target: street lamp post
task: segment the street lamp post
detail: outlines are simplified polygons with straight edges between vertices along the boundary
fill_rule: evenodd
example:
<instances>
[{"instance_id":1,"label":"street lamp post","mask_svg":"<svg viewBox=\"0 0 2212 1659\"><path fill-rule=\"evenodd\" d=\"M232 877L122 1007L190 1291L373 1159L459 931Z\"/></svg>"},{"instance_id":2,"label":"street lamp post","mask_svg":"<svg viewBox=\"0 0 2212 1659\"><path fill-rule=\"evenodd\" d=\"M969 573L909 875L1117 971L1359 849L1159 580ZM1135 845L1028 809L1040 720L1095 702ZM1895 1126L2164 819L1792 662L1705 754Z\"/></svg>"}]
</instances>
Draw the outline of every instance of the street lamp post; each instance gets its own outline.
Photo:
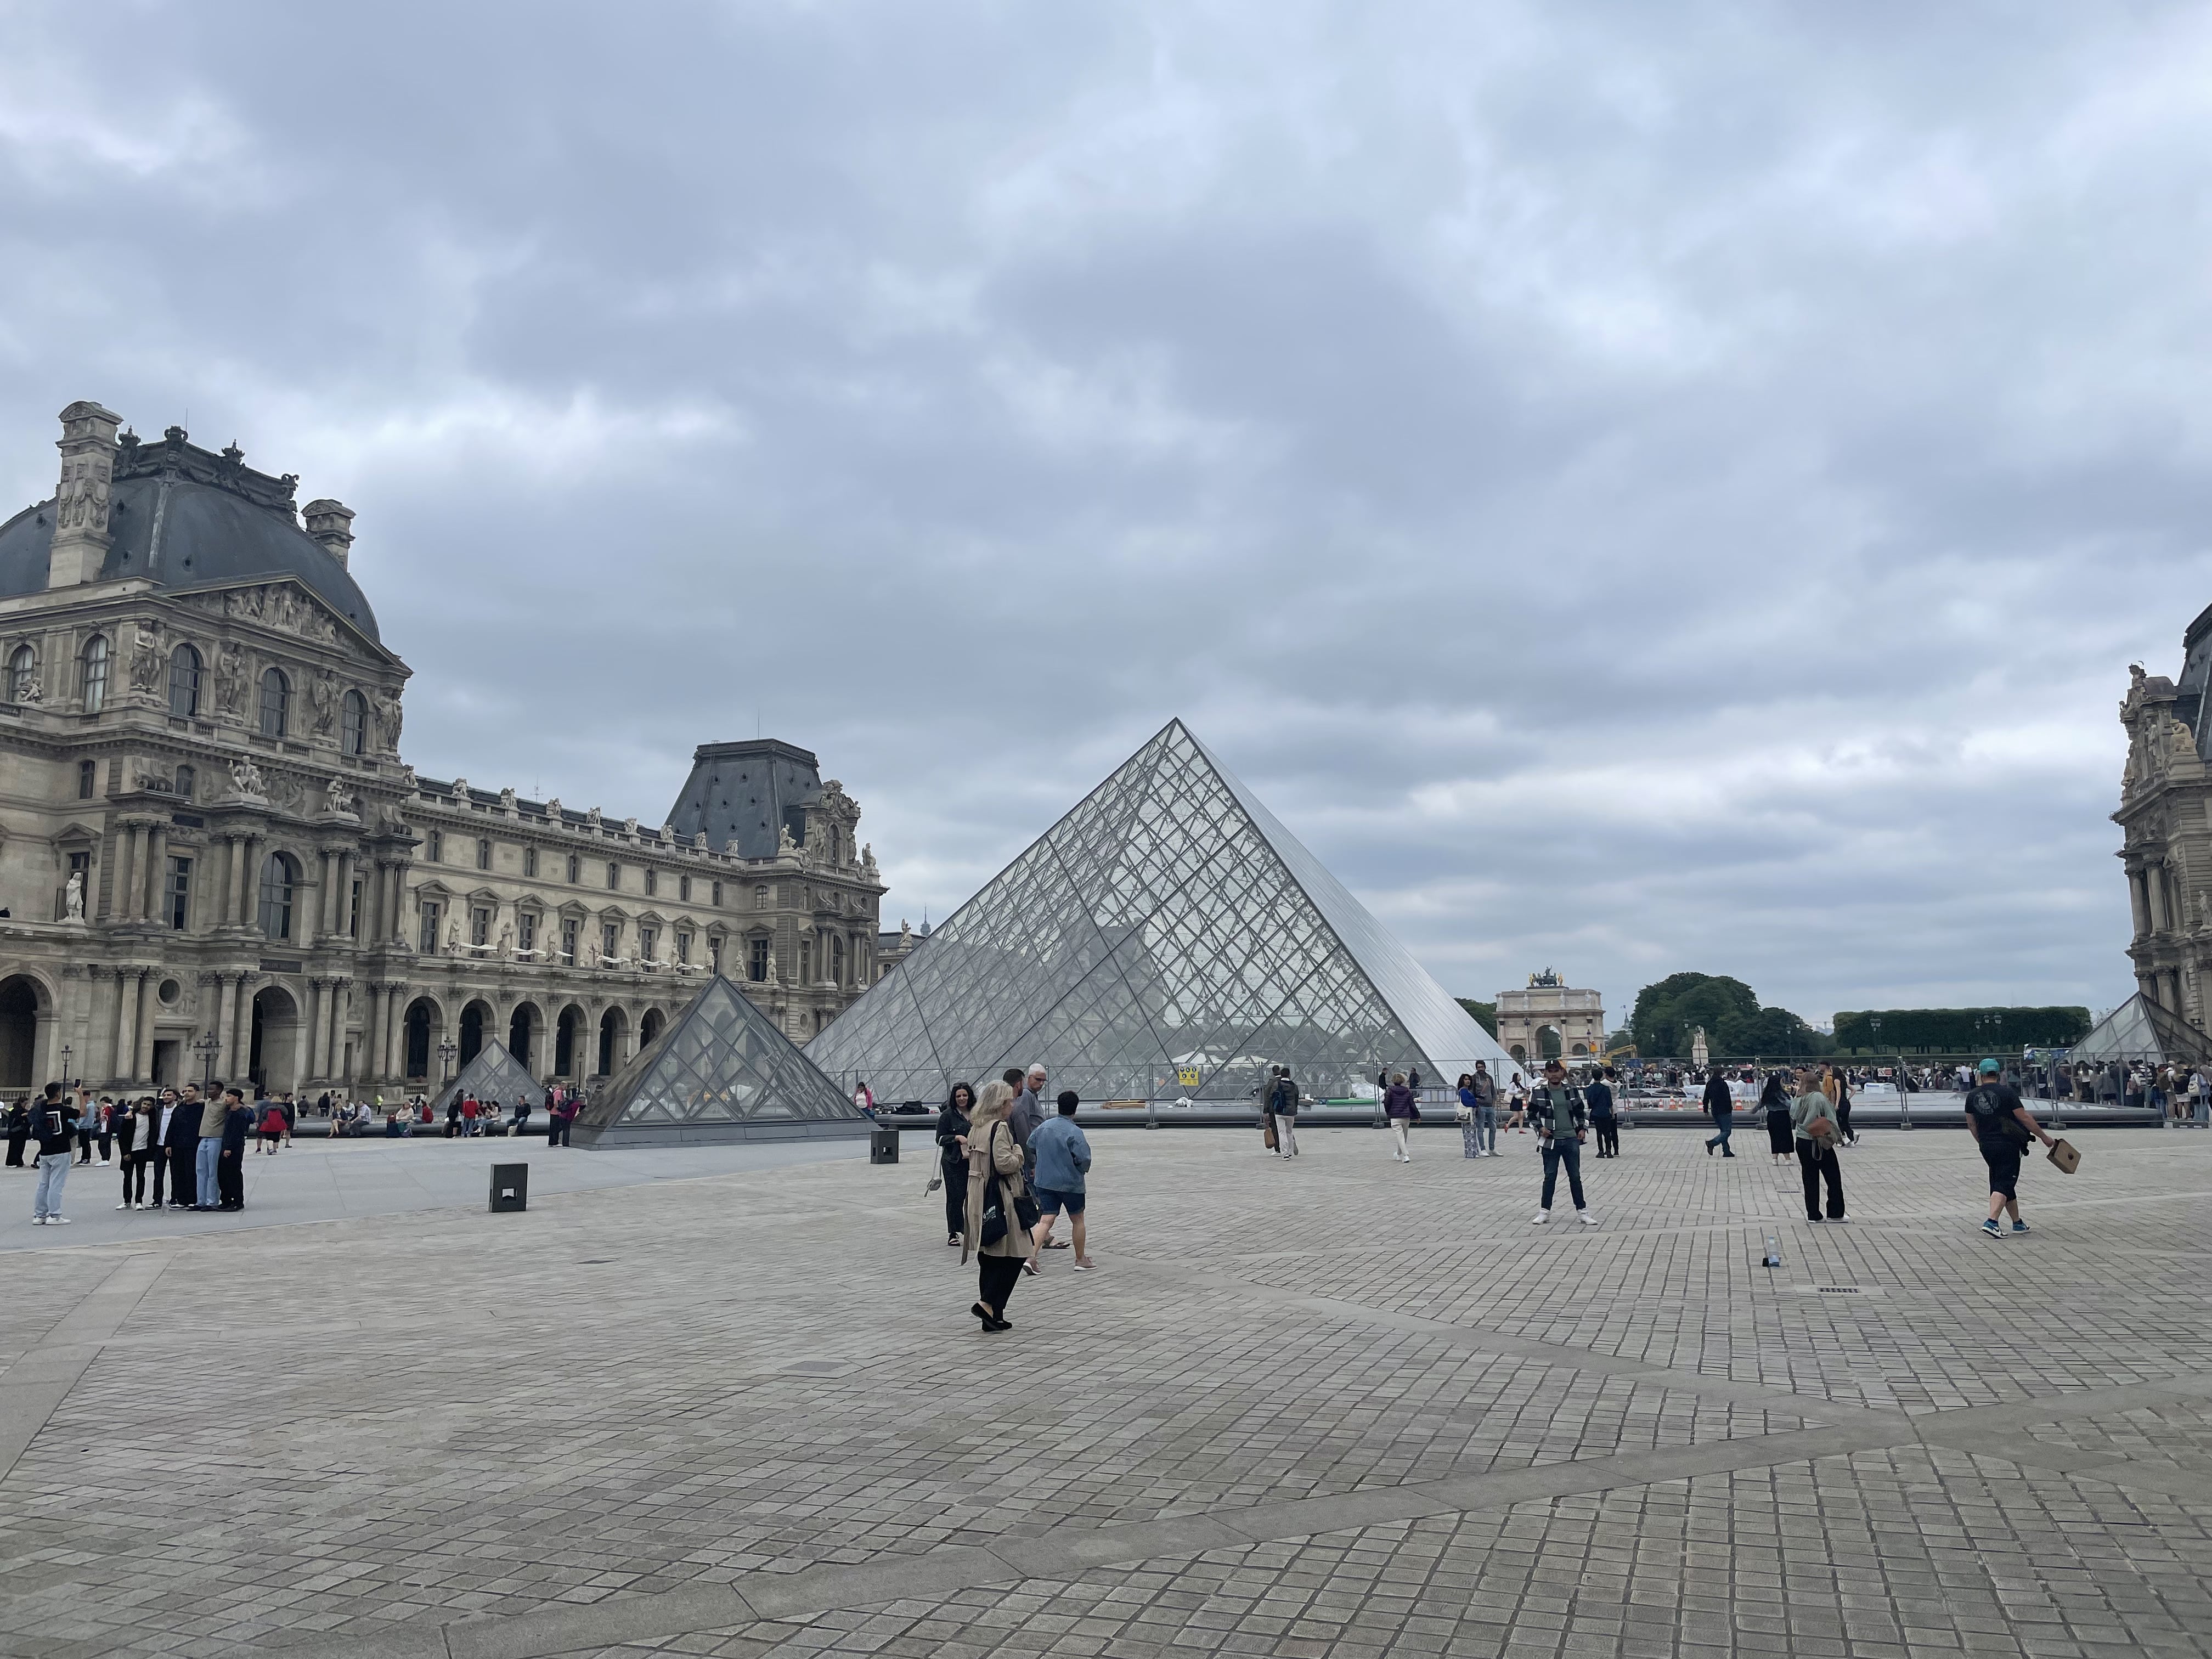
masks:
<instances>
[{"instance_id":1,"label":"street lamp post","mask_svg":"<svg viewBox=\"0 0 2212 1659\"><path fill-rule=\"evenodd\" d=\"M451 1081L454 1060L458 1054L458 1045L449 1037L441 1042L436 1051L441 1062L444 1081Z\"/></svg>"},{"instance_id":2,"label":"street lamp post","mask_svg":"<svg viewBox=\"0 0 2212 1659\"><path fill-rule=\"evenodd\" d=\"M223 1046L213 1030L205 1032L191 1045L193 1051L200 1054L204 1062L204 1095L212 1093L212 1072L216 1056Z\"/></svg>"},{"instance_id":3,"label":"street lamp post","mask_svg":"<svg viewBox=\"0 0 2212 1659\"><path fill-rule=\"evenodd\" d=\"M62 1075L65 1086L73 1085L74 1081L71 1073L71 1058L73 1051L70 1044L64 1043L60 1051Z\"/></svg>"},{"instance_id":4,"label":"street lamp post","mask_svg":"<svg viewBox=\"0 0 2212 1659\"><path fill-rule=\"evenodd\" d=\"M1910 1114L1910 1093L1905 1066L1902 1055L1893 1056L1896 1063L1896 1085L1900 1108L1900 1118L1899 1127L1901 1131L1910 1131L1913 1127ZM1882 1023L1879 1015L1870 1017L1869 1023L1878 1049Z\"/></svg>"}]
</instances>

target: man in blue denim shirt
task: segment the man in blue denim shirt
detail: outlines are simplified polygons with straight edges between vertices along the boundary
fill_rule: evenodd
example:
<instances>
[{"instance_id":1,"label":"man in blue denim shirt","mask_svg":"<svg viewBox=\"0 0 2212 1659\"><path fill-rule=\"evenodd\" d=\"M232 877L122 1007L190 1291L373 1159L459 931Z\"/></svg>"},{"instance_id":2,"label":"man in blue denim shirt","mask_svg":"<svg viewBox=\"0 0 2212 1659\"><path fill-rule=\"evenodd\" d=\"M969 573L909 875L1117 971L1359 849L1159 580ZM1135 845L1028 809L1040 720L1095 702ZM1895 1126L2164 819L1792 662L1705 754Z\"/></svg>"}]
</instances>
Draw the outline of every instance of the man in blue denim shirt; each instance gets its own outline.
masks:
<instances>
[{"instance_id":1,"label":"man in blue denim shirt","mask_svg":"<svg viewBox=\"0 0 2212 1659\"><path fill-rule=\"evenodd\" d=\"M1041 1215L1035 1231L1040 1247L1063 1207L1069 1215L1073 1235L1074 1266L1078 1271L1090 1271L1095 1265L1086 1252L1085 1215L1085 1176L1091 1163L1091 1150L1073 1117L1079 1103L1078 1095L1070 1090L1058 1096L1058 1116L1038 1126L1030 1134L1029 1149L1035 1159L1035 1193Z\"/></svg>"}]
</instances>

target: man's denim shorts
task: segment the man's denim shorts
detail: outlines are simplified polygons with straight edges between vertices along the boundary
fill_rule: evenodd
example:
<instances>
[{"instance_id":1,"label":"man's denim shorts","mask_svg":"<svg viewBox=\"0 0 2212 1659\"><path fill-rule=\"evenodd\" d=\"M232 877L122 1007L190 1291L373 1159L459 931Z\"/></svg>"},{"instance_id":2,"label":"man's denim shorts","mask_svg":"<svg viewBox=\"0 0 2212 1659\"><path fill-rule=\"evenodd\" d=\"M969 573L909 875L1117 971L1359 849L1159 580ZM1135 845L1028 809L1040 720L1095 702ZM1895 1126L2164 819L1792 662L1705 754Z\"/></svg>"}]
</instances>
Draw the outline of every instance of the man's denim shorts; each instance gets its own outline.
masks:
<instances>
[{"instance_id":1,"label":"man's denim shorts","mask_svg":"<svg viewBox=\"0 0 2212 1659\"><path fill-rule=\"evenodd\" d=\"M1084 1214L1086 1198L1085 1191L1063 1192L1040 1186L1035 1189L1041 1215L1056 1215L1064 1209L1070 1217Z\"/></svg>"}]
</instances>

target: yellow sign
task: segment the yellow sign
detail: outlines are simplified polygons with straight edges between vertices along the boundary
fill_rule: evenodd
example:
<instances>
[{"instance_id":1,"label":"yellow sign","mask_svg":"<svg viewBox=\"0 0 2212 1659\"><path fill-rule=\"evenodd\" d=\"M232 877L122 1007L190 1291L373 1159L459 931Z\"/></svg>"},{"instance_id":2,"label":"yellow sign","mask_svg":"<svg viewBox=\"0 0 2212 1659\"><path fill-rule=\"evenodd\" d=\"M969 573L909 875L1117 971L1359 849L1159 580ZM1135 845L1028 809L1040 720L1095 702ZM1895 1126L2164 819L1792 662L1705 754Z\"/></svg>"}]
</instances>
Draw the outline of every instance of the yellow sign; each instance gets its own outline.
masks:
<instances>
[{"instance_id":1,"label":"yellow sign","mask_svg":"<svg viewBox=\"0 0 2212 1659\"><path fill-rule=\"evenodd\" d=\"M1195 1067L1179 1067L1178 1072L1178 1081L1182 1087L1197 1087L1200 1082L1200 1070Z\"/></svg>"}]
</instances>

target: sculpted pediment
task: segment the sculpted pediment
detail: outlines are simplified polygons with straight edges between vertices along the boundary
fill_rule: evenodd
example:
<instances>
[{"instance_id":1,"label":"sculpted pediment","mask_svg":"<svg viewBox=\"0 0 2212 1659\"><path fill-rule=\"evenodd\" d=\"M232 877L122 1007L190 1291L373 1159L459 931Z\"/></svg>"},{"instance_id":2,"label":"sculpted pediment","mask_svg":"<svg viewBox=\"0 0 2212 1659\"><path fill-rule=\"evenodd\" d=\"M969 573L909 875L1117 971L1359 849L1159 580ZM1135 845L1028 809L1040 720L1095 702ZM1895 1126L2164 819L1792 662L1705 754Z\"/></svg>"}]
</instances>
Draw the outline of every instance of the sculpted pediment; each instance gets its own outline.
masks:
<instances>
[{"instance_id":1,"label":"sculpted pediment","mask_svg":"<svg viewBox=\"0 0 2212 1659\"><path fill-rule=\"evenodd\" d=\"M179 595L179 602L189 608L234 624L264 628L313 643L357 653L365 641L350 623L331 609L303 583L289 577Z\"/></svg>"}]
</instances>

